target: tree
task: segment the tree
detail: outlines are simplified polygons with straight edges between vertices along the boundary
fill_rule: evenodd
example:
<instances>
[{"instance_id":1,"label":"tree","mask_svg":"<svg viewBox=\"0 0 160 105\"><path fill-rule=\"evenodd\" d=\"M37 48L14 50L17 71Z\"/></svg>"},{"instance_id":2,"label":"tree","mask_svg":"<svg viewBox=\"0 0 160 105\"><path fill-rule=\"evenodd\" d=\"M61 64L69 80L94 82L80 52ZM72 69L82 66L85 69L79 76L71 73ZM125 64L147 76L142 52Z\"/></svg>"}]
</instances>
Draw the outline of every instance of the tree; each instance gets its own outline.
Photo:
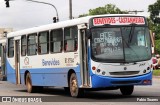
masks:
<instances>
[{"instance_id":1,"label":"tree","mask_svg":"<svg viewBox=\"0 0 160 105\"><path fill-rule=\"evenodd\" d=\"M81 14L83 15L79 15L79 17L84 17L89 15L87 14Z\"/></svg>"},{"instance_id":2,"label":"tree","mask_svg":"<svg viewBox=\"0 0 160 105\"><path fill-rule=\"evenodd\" d=\"M112 4L108 4L103 7L99 7L94 9L90 9L89 12L89 14L78 15L80 16L78 17L82 17L90 15L96 15L109 14L125 14L129 13L126 11L122 11L117 7L115 6L117 5Z\"/></svg>"},{"instance_id":3,"label":"tree","mask_svg":"<svg viewBox=\"0 0 160 105\"><path fill-rule=\"evenodd\" d=\"M149 5L148 10L150 13L150 18L152 21L153 22L152 26L151 30L152 28L152 31L156 33L155 39L157 40L160 39L160 20L159 16L160 8L160 0L156 0L158 1L153 4Z\"/></svg>"},{"instance_id":4,"label":"tree","mask_svg":"<svg viewBox=\"0 0 160 105\"><path fill-rule=\"evenodd\" d=\"M160 54L160 39L156 40L155 41L155 45L156 53Z\"/></svg>"},{"instance_id":5,"label":"tree","mask_svg":"<svg viewBox=\"0 0 160 105\"><path fill-rule=\"evenodd\" d=\"M157 0L155 3L148 6L148 10L150 13L150 19L149 24L151 30L153 30L151 31L155 33L155 44L156 48L155 49L158 54L160 54L160 20L159 16L160 8L160 0Z\"/></svg>"},{"instance_id":6,"label":"tree","mask_svg":"<svg viewBox=\"0 0 160 105\"><path fill-rule=\"evenodd\" d=\"M160 23L159 19L160 21L160 18L157 16L159 16L160 8L160 0L156 0L158 1L153 4L149 5L148 10L150 12L150 16L151 20L155 23Z\"/></svg>"}]
</instances>

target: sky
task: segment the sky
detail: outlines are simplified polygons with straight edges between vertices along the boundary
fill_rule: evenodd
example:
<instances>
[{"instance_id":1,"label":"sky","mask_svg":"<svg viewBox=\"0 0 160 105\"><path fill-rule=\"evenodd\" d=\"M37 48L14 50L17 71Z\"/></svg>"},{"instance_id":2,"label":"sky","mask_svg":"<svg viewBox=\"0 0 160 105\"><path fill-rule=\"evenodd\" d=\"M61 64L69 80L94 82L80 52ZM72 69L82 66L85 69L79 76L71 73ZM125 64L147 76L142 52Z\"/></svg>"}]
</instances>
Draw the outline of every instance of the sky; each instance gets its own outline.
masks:
<instances>
[{"instance_id":1,"label":"sky","mask_svg":"<svg viewBox=\"0 0 160 105\"><path fill-rule=\"evenodd\" d=\"M56 16L56 12L54 8L52 6L44 4L36 3L25 0L14 0L10 1L10 6L11 7L7 8L6 7L4 0L0 0L0 28L12 28L15 30L19 30L33 27L43 25L49 24L53 22L52 18ZM115 5L122 10L131 10L129 11L136 10L141 10L145 11L143 13L139 13L140 15L149 16L149 13L147 13L148 9L148 5L155 3L158 0L72 0L73 17L77 17L81 14L83 14L88 13L89 9L93 9L99 7L105 6L107 4L113 4ZM57 9L60 21L64 21L69 19L69 0L35 0L38 1L45 2L53 4Z\"/></svg>"}]
</instances>

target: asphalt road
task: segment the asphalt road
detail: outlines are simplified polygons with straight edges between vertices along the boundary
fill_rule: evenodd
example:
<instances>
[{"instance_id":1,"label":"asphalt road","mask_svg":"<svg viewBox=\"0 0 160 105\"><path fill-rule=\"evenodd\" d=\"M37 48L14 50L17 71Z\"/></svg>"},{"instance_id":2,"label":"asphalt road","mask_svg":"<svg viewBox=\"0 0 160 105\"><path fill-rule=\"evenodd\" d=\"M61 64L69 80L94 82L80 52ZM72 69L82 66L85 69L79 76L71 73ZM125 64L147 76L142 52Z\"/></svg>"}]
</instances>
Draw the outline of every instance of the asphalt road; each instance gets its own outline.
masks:
<instances>
[{"instance_id":1,"label":"asphalt road","mask_svg":"<svg viewBox=\"0 0 160 105\"><path fill-rule=\"evenodd\" d=\"M11 97L12 101L14 101L14 103L11 103L12 105L17 104L21 104L23 103L18 103L26 100L22 100L28 98L27 99L27 103L29 98L32 101L41 101L43 102L38 104L41 105L47 104L66 105L76 105L74 104L81 105L129 105L127 104L132 105L138 104L141 105L159 105L160 101L160 79L159 77L157 78L153 78L153 85L151 86L135 86L135 88L133 94L130 96L122 96L120 92L120 90L113 90L93 91L86 91L85 93L85 97L83 98L73 98L68 95L70 94L65 93L64 89L62 88L49 87L51 88L46 87L43 92L37 93L27 93L26 91L26 87L22 85L18 85L12 84L8 82L4 81L0 81L0 99L2 102L2 97ZM8 103L0 102L0 104L7 105L8 105ZM35 104L35 105L38 103L29 103L30 105ZM18 98L21 99L21 100L18 100ZM24 104L28 104L26 103L25 103Z\"/></svg>"}]
</instances>

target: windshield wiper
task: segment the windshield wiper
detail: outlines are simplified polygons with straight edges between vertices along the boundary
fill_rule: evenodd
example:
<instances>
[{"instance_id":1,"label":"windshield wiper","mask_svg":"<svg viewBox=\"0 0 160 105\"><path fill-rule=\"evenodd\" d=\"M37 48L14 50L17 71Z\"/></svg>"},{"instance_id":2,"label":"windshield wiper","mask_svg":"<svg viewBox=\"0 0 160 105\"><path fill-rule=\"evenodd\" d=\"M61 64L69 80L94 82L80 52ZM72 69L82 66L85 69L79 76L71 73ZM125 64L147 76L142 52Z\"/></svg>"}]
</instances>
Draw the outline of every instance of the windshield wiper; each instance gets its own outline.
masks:
<instances>
[{"instance_id":1,"label":"windshield wiper","mask_svg":"<svg viewBox=\"0 0 160 105\"><path fill-rule=\"evenodd\" d=\"M131 31L130 31L128 43L130 43L132 40L135 28L135 26L138 24L133 23L129 25L131 25Z\"/></svg>"},{"instance_id":2,"label":"windshield wiper","mask_svg":"<svg viewBox=\"0 0 160 105\"><path fill-rule=\"evenodd\" d=\"M139 55L136 53L132 47L130 47L129 43L127 43L122 34L122 40L124 41L128 48L130 48L134 53L137 57L139 60ZM135 62L131 62L135 64L137 63ZM125 52L124 55L125 57ZM124 60L126 61L126 59ZM124 45L123 44L123 46L124 46ZM125 48L124 49L125 51ZM125 62L125 63L126 63L127 62Z\"/></svg>"},{"instance_id":3,"label":"windshield wiper","mask_svg":"<svg viewBox=\"0 0 160 105\"><path fill-rule=\"evenodd\" d=\"M122 39L124 43L125 43L127 47L131 49L137 57L138 59L139 57L139 56L129 44L130 42L131 44L133 33L134 35L134 31L136 24L131 24L132 26L131 25L131 30L129 35L129 39L128 44L123 35L123 33L122 35ZM135 62L131 62L135 64L137 63ZM125 55L125 51L124 52L124 57ZM124 59L125 61L126 64L126 59ZM123 46L124 51L125 49ZM121 34L122 32L121 30ZM124 46L124 44L122 45Z\"/></svg>"}]
</instances>

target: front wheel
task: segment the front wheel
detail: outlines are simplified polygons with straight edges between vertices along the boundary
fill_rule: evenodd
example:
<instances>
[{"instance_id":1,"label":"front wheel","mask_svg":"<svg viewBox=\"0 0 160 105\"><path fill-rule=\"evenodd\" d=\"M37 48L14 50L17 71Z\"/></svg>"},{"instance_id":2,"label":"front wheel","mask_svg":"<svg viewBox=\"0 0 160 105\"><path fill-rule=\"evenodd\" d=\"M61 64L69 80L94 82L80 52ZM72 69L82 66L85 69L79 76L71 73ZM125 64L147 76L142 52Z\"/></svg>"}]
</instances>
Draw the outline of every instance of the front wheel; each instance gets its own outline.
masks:
<instances>
[{"instance_id":1,"label":"front wheel","mask_svg":"<svg viewBox=\"0 0 160 105\"><path fill-rule=\"evenodd\" d=\"M134 87L135 86L122 86L121 88L120 86L120 90L122 94L123 95L131 95L133 93Z\"/></svg>"},{"instance_id":2,"label":"front wheel","mask_svg":"<svg viewBox=\"0 0 160 105\"><path fill-rule=\"evenodd\" d=\"M70 93L72 97L83 97L84 93L84 90L78 87L78 83L77 78L75 73L72 73L70 77L70 84L69 82Z\"/></svg>"}]
</instances>

